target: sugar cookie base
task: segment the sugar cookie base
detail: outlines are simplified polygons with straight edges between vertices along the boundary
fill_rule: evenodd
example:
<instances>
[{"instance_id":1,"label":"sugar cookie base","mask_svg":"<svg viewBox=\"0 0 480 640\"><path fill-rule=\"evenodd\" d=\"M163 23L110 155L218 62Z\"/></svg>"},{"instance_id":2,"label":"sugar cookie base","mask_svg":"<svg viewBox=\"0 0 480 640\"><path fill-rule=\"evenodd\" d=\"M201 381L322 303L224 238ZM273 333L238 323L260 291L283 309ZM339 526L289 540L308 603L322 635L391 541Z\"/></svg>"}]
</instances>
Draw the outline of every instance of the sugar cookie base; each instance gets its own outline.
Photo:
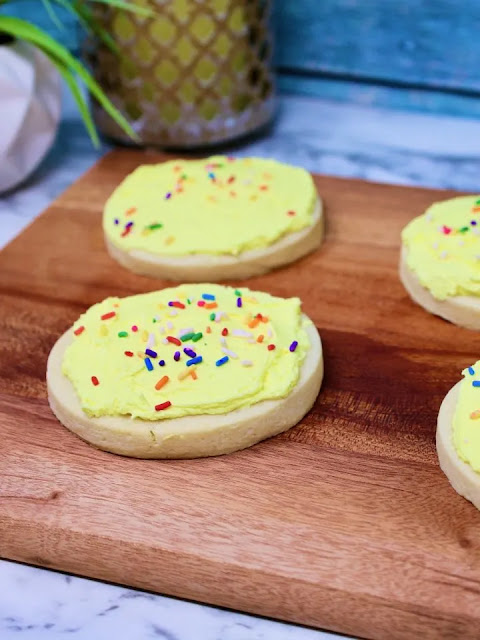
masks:
<instances>
[{"instance_id":1,"label":"sugar cookie base","mask_svg":"<svg viewBox=\"0 0 480 640\"><path fill-rule=\"evenodd\" d=\"M216 282L229 279L244 279L261 274L296 260L318 248L322 241L324 233L324 224L322 202L319 198L315 207L312 224L302 230L288 234L267 248L245 251L237 256L225 255L196 254L180 256L160 255L138 250L124 251L113 244L105 234L105 241L107 249L112 258L128 269L136 273L153 277L185 282Z\"/></svg>"},{"instance_id":2,"label":"sugar cookie base","mask_svg":"<svg viewBox=\"0 0 480 640\"><path fill-rule=\"evenodd\" d=\"M412 299L425 309L431 313L439 316L459 326L471 329L480 329L480 298L469 296L459 296L448 298L444 300L438 300L420 283L415 273L411 271L407 264L407 251L405 247L402 247L399 271L400 278L405 288Z\"/></svg>"},{"instance_id":3,"label":"sugar cookie base","mask_svg":"<svg viewBox=\"0 0 480 640\"><path fill-rule=\"evenodd\" d=\"M315 326L311 325L306 329L310 342L310 347L302 366L298 383L289 395L282 400L268 400L221 415L202 415L152 421L120 416L108 416L90 419L83 411L73 385L60 371L65 350L73 339L72 328L61 336L50 352L47 367L48 399L53 412L62 424L81 438L100 449L122 455L140 458L192 458L227 454L250 446L266 438L279 434L297 424L313 405L318 394L323 377L323 361L321 340Z\"/></svg>"},{"instance_id":4,"label":"sugar cookie base","mask_svg":"<svg viewBox=\"0 0 480 640\"><path fill-rule=\"evenodd\" d=\"M476 473L469 464L465 462L458 456L453 443L452 429L454 416L459 395L460 381L450 390L443 400L438 416L436 436L436 446L441 469L445 474L455 491L475 505L480 510L480 474Z\"/></svg>"}]
</instances>

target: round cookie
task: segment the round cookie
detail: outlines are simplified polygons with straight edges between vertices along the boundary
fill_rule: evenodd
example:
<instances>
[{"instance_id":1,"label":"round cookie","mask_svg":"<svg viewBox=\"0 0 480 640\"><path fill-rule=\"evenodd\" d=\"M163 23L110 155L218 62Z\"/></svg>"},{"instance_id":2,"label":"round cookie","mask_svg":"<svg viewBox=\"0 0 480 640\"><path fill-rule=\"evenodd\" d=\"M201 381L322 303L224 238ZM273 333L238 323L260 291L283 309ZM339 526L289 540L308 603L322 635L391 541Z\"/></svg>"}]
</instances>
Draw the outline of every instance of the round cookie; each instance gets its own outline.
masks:
<instances>
[{"instance_id":1,"label":"round cookie","mask_svg":"<svg viewBox=\"0 0 480 640\"><path fill-rule=\"evenodd\" d=\"M111 256L129 270L149 276L189 282L213 281L247 278L291 262L316 249L323 239L323 223L322 204L310 174L305 170L268 159L215 156L200 160L175 160L153 165L141 165L117 187L106 203L103 218L103 227L106 245Z\"/></svg>"},{"instance_id":2,"label":"round cookie","mask_svg":"<svg viewBox=\"0 0 480 640\"><path fill-rule=\"evenodd\" d=\"M433 204L420 216L411 221L402 232L402 247L400 261L400 278L411 298L430 312L463 327L474 329L480 329L480 196L463 196Z\"/></svg>"},{"instance_id":3,"label":"round cookie","mask_svg":"<svg viewBox=\"0 0 480 640\"><path fill-rule=\"evenodd\" d=\"M50 353L47 369L48 398L53 412L66 427L96 447L119 454L143 458L191 458L230 453L282 432L297 424L313 405L323 378L322 346L317 330L303 313L298 298L284 299L243 288L239 290L212 284L192 284L124 298L109 298L89 309L57 342Z\"/></svg>"},{"instance_id":4,"label":"round cookie","mask_svg":"<svg viewBox=\"0 0 480 640\"><path fill-rule=\"evenodd\" d=\"M480 509L480 361L463 371L464 379L455 385L445 397L439 410L436 437L437 451L441 468L456 491Z\"/></svg>"}]
</instances>

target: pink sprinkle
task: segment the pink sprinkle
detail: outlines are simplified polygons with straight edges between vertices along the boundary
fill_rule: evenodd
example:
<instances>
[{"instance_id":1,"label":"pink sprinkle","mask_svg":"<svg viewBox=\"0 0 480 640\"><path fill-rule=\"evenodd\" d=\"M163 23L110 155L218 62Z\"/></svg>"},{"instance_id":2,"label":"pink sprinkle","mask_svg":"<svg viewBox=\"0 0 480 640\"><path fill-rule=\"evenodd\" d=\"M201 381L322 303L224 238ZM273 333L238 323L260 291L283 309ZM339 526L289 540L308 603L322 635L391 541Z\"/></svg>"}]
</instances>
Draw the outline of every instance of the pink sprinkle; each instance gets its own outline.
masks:
<instances>
[{"instance_id":1,"label":"pink sprinkle","mask_svg":"<svg viewBox=\"0 0 480 640\"><path fill-rule=\"evenodd\" d=\"M133 332L137 332L138 331L138 327L137 325L133 325L131 328Z\"/></svg>"},{"instance_id":2,"label":"pink sprinkle","mask_svg":"<svg viewBox=\"0 0 480 640\"><path fill-rule=\"evenodd\" d=\"M442 228L443 233L446 235L450 234L452 230L453 229L445 225L443 225Z\"/></svg>"}]
</instances>

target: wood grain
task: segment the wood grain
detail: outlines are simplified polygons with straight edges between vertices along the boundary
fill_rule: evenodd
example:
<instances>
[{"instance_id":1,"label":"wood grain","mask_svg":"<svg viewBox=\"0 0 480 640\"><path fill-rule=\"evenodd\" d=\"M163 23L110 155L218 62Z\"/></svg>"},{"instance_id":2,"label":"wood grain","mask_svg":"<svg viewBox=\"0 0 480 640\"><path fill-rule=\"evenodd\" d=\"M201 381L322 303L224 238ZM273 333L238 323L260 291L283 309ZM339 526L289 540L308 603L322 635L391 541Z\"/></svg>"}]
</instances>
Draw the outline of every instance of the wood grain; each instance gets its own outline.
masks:
<instances>
[{"instance_id":1,"label":"wood grain","mask_svg":"<svg viewBox=\"0 0 480 640\"><path fill-rule=\"evenodd\" d=\"M322 177L315 178L327 209L327 239L320 251L287 268L249 281L249 286L280 295L300 295L306 312L318 326L325 346L326 377L317 403L300 425L281 436L227 457L189 461L143 461L126 459L95 450L64 429L51 414L45 398L45 364L51 345L85 308L109 295L126 295L159 288L167 284L125 272L110 259L104 249L100 224L102 205L119 180L141 162L159 160L159 156L121 150L108 155L0 253L0 341L2 374L0 381L0 556L218 605L371 638L435 638L478 637L480 618L480 513L453 491L438 467L434 444L436 414L443 396L480 352L480 335L430 316L410 301L397 280L399 230L431 201L451 194Z\"/></svg>"}]
</instances>

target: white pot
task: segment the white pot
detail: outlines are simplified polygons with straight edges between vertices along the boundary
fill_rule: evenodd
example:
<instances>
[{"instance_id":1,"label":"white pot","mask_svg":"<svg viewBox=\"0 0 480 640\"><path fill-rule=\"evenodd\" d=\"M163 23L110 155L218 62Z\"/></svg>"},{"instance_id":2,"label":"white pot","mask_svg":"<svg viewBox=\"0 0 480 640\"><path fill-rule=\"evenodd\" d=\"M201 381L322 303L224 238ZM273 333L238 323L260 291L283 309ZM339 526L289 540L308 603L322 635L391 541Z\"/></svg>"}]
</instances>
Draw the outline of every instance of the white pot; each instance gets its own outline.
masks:
<instances>
[{"instance_id":1,"label":"white pot","mask_svg":"<svg viewBox=\"0 0 480 640\"><path fill-rule=\"evenodd\" d=\"M22 42L0 45L0 192L13 188L28 176L38 165L53 143L59 122L61 109L61 85L59 73L47 58L38 50Z\"/></svg>"}]
</instances>

